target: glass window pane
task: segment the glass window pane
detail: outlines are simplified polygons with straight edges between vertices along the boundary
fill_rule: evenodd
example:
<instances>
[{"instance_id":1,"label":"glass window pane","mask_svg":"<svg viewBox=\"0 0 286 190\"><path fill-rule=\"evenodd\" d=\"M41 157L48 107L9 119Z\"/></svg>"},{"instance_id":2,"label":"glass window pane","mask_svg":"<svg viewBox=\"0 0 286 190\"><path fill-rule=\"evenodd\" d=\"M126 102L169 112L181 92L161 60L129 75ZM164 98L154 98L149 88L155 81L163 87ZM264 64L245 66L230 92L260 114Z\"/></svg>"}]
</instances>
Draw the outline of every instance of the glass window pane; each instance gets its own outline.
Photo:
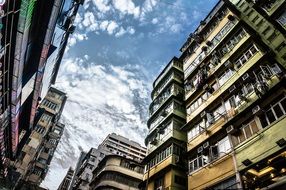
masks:
<instances>
[{"instance_id":1,"label":"glass window pane","mask_svg":"<svg viewBox=\"0 0 286 190\"><path fill-rule=\"evenodd\" d=\"M284 110L285 113L286 111L286 98L284 98L280 103Z\"/></svg>"},{"instance_id":2,"label":"glass window pane","mask_svg":"<svg viewBox=\"0 0 286 190\"><path fill-rule=\"evenodd\" d=\"M276 119L271 109L266 112L266 113L269 123L271 123L275 121Z\"/></svg>"},{"instance_id":3,"label":"glass window pane","mask_svg":"<svg viewBox=\"0 0 286 190\"><path fill-rule=\"evenodd\" d=\"M244 129L246 137L247 138L251 137L252 135L250 128L250 126L248 125L244 127Z\"/></svg>"},{"instance_id":4,"label":"glass window pane","mask_svg":"<svg viewBox=\"0 0 286 190\"><path fill-rule=\"evenodd\" d=\"M273 108L278 119L279 118L284 115L283 114L283 113L281 108L279 104L278 104L273 107Z\"/></svg>"},{"instance_id":5,"label":"glass window pane","mask_svg":"<svg viewBox=\"0 0 286 190\"><path fill-rule=\"evenodd\" d=\"M258 127L255 121L254 120L249 124L251 128L253 133L257 133L255 132L259 131Z\"/></svg>"}]
</instances>

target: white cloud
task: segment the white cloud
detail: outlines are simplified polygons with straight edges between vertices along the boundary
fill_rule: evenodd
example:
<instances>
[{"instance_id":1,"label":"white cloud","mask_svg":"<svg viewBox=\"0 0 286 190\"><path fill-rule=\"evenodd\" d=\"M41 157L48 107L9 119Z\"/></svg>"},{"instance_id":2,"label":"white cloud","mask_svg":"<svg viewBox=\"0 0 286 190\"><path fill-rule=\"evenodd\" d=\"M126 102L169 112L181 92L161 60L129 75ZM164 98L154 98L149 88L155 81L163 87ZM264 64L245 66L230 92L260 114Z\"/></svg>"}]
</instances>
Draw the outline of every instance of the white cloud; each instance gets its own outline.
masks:
<instances>
[{"instance_id":1,"label":"white cloud","mask_svg":"<svg viewBox=\"0 0 286 190\"><path fill-rule=\"evenodd\" d=\"M153 23L151 24L157 24L158 22L158 18L153 18L151 22Z\"/></svg>"},{"instance_id":2,"label":"white cloud","mask_svg":"<svg viewBox=\"0 0 286 190\"><path fill-rule=\"evenodd\" d=\"M126 32L126 30L122 27L121 26L119 30L115 35L115 37L119 37L125 34Z\"/></svg>"},{"instance_id":3,"label":"white cloud","mask_svg":"<svg viewBox=\"0 0 286 190\"><path fill-rule=\"evenodd\" d=\"M132 35L135 33L135 29L132 27L128 27L127 30L128 33Z\"/></svg>"},{"instance_id":4,"label":"white cloud","mask_svg":"<svg viewBox=\"0 0 286 190\"><path fill-rule=\"evenodd\" d=\"M109 5L109 0L93 0L93 4L96 6L99 11L104 13L110 10L111 9Z\"/></svg>"},{"instance_id":5,"label":"white cloud","mask_svg":"<svg viewBox=\"0 0 286 190\"><path fill-rule=\"evenodd\" d=\"M101 22L99 27L100 27L101 30L105 31L106 30L109 23L109 21L107 20L105 20Z\"/></svg>"},{"instance_id":6,"label":"white cloud","mask_svg":"<svg viewBox=\"0 0 286 190\"><path fill-rule=\"evenodd\" d=\"M142 111L142 106L146 111L149 101L150 88L148 80L142 78L140 66L136 65L114 66L99 65L88 61L88 55L85 55L83 59L79 58L73 59L65 59L62 64L56 86L60 89L67 93L68 97L62 116L62 122L66 125L64 134L60 142L51 164L51 171L42 185L52 189L56 189L70 166L75 166L77 158L82 150L88 151L91 147L95 147L102 141L104 137L113 132L123 135L142 144L147 131L147 128L145 124L147 116L146 112Z\"/></svg>"},{"instance_id":7,"label":"white cloud","mask_svg":"<svg viewBox=\"0 0 286 190\"><path fill-rule=\"evenodd\" d=\"M136 18L138 18L140 14L140 8L139 6L135 6L135 5L132 0L113 0L114 8L118 10L123 14L127 14L132 15Z\"/></svg>"},{"instance_id":8,"label":"white cloud","mask_svg":"<svg viewBox=\"0 0 286 190\"><path fill-rule=\"evenodd\" d=\"M110 21L110 22L107 27L107 31L109 35L110 33L110 35L114 33L115 29L119 28L118 27L118 24L114 21Z\"/></svg>"}]
</instances>

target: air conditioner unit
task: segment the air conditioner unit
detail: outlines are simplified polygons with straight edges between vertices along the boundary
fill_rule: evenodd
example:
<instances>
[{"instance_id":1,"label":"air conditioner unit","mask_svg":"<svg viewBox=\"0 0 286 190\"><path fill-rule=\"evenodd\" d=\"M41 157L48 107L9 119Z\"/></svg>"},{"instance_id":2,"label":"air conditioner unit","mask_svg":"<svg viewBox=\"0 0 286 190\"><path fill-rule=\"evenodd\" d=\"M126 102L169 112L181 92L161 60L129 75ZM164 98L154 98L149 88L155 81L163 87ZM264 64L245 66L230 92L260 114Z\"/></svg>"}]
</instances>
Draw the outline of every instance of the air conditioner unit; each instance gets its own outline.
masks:
<instances>
[{"instance_id":1,"label":"air conditioner unit","mask_svg":"<svg viewBox=\"0 0 286 190\"><path fill-rule=\"evenodd\" d=\"M234 91L235 89L236 91L236 87L237 86L233 85L229 88L229 91L230 93Z\"/></svg>"},{"instance_id":2,"label":"air conditioner unit","mask_svg":"<svg viewBox=\"0 0 286 190\"><path fill-rule=\"evenodd\" d=\"M252 108L252 113L254 114L258 114L262 112L262 110L259 105L256 105L256 106Z\"/></svg>"},{"instance_id":3,"label":"air conditioner unit","mask_svg":"<svg viewBox=\"0 0 286 190\"><path fill-rule=\"evenodd\" d=\"M250 78L249 74L247 73L242 76L243 81L249 80Z\"/></svg>"},{"instance_id":4,"label":"air conditioner unit","mask_svg":"<svg viewBox=\"0 0 286 190\"><path fill-rule=\"evenodd\" d=\"M226 132L229 134L233 134L237 132L239 130L233 127L235 126L231 125L226 128Z\"/></svg>"},{"instance_id":5,"label":"air conditioner unit","mask_svg":"<svg viewBox=\"0 0 286 190\"><path fill-rule=\"evenodd\" d=\"M232 66L232 64L229 60L225 62L224 65L227 69L228 68Z\"/></svg>"},{"instance_id":6,"label":"air conditioner unit","mask_svg":"<svg viewBox=\"0 0 286 190\"><path fill-rule=\"evenodd\" d=\"M201 116L202 118L206 116L206 111L202 111L200 114L200 118Z\"/></svg>"},{"instance_id":7,"label":"air conditioner unit","mask_svg":"<svg viewBox=\"0 0 286 190\"><path fill-rule=\"evenodd\" d=\"M197 153L199 153L203 152L203 146L201 146L197 149Z\"/></svg>"},{"instance_id":8,"label":"air conditioner unit","mask_svg":"<svg viewBox=\"0 0 286 190\"><path fill-rule=\"evenodd\" d=\"M203 148L205 149L209 147L209 142L208 141L203 144Z\"/></svg>"}]
</instances>

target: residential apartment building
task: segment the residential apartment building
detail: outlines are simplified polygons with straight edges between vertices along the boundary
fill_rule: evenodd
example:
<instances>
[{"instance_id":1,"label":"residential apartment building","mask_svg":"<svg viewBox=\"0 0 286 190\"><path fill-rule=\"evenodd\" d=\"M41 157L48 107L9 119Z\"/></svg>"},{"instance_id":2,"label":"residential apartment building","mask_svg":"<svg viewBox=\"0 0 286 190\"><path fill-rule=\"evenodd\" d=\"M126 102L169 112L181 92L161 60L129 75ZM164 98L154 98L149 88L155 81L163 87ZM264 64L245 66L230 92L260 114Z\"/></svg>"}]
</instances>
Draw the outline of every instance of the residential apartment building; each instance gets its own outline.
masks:
<instances>
[{"instance_id":1,"label":"residential apartment building","mask_svg":"<svg viewBox=\"0 0 286 190\"><path fill-rule=\"evenodd\" d=\"M0 8L1 19L0 30L1 47L0 60L0 124L1 128L0 133L0 163L0 178L6 179L8 165L10 160L15 160L28 139L33 129L35 116L40 99L45 96L51 84L55 82L56 77L69 35L74 31L73 22L79 7L84 2L81 0L54 0L50 1L38 0L11 0L9 1L1 1Z\"/></svg>"},{"instance_id":2,"label":"residential apartment building","mask_svg":"<svg viewBox=\"0 0 286 190\"><path fill-rule=\"evenodd\" d=\"M152 98L152 102L149 107L150 117L148 123L149 132L145 140L145 144L147 145L147 155L144 160L146 164L144 178L144 183L140 184L141 187L147 187L147 189L186 189L186 176L185 167L183 163L183 155L185 152L186 134L180 130L182 126L184 126L186 118L185 106L183 100L184 97L183 64L178 58L174 57L156 79L153 84L153 89L151 94Z\"/></svg>"},{"instance_id":3,"label":"residential apartment building","mask_svg":"<svg viewBox=\"0 0 286 190\"><path fill-rule=\"evenodd\" d=\"M141 185L142 189L188 189L192 190L211 189L285 189L286 159L286 95L285 70L286 66L285 11L285 0L268 1L220 0L200 24L197 29L190 34L187 40L180 49L182 53L178 60L181 65L180 70L169 63L153 83L152 100L150 107L150 118L148 122L149 133L146 140L148 154L144 160L146 164L144 176L144 181ZM185 106L183 110L178 105L168 108L168 101L174 101L173 91L168 91L166 86L173 85L171 81L177 81L184 91L184 98L175 100ZM181 123L175 126L170 136L165 137L166 127L171 114L179 116ZM180 73L178 80L172 78L174 70ZM187 165L187 173L181 166ZM185 154L186 161L179 155ZM187 137L184 141L184 133Z\"/></svg>"},{"instance_id":4,"label":"residential apartment building","mask_svg":"<svg viewBox=\"0 0 286 190\"><path fill-rule=\"evenodd\" d=\"M143 171L144 167L138 161L121 156L117 155L106 155L100 162L93 172L93 178L90 184L90 190L108 189L137 190L140 182L142 182L143 176Z\"/></svg>"},{"instance_id":5,"label":"residential apartment building","mask_svg":"<svg viewBox=\"0 0 286 190\"><path fill-rule=\"evenodd\" d=\"M118 155L122 157L130 160L134 160L134 162L141 162L146 154L146 148L141 146L139 143L130 140L120 135L114 133L110 133L104 140L97 148L91 148L89 152L83 156L81 156L76 167L77 168L73 178L73 183L70 189L77 189L86 190L90 189L90 183L92 182L94 169L97 168L98 164L108 155Z\"/></svg>"},{"instance_id":6,"label":"residential apartment building","mask_svg":"<svg viewBox=\"0 0 286 190\"><path fill-rule=\"evenodd\" d=\"M51 87L48 92L46 97L43 100L39 106L38 110L36 126L29 137L20 154L16 161L13 164L14 170L21 175L13 182L17 188L21 188L25 184L29 184L37 186L42 182L46 175L51 161L53 157L53 155L63 133L64 126L59 120L67 98L66 94L56 89Z\"/></svg>"},{"instance_id":7,"label":"residential apartment building","mask_svg":"<svg viewBox=\"0 0 286 190\"><path fill-rule=\"evenodd\" d=\"M70 167L65 177L61 183L58 189L59 190L69 190L70 184L71 186L72 179L74 172L74 170Z\"/></svg>"}]
</instances>

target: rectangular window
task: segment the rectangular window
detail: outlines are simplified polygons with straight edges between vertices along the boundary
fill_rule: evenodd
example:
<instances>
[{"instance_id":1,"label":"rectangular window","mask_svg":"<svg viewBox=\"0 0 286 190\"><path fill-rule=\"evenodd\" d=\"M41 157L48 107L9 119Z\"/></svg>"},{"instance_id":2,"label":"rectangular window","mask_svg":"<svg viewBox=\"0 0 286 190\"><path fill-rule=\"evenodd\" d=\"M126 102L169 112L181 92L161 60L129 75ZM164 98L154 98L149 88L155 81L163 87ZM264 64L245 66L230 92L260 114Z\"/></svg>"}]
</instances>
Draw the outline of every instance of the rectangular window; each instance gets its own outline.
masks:
<instances>
[{"instance_id":1,"label":"rectangular window","mask_svg":"<svg viewBox=\"0 0 286 190\"><path fill-rule=\"evenodd\" d=\"M236 135L232 137L234 146L239 145L237 144L241 143L252 136L259 131L259 129L256 122L254 121L256 120L253 120L248 123L243 125L242 126L239 130L239 133Z\"/></svg>"},{"instance_id":2,"label":"rectangular window","mask_svg":"<svg viewBox=\"0 0 286 190\"><path fill-rule=\"evenodd\" d=\"M279 24L280 23L281 26L285 28L286 28L286 11L284 11L279 17L277 20Z\"/></svg>"}]
</instances>

